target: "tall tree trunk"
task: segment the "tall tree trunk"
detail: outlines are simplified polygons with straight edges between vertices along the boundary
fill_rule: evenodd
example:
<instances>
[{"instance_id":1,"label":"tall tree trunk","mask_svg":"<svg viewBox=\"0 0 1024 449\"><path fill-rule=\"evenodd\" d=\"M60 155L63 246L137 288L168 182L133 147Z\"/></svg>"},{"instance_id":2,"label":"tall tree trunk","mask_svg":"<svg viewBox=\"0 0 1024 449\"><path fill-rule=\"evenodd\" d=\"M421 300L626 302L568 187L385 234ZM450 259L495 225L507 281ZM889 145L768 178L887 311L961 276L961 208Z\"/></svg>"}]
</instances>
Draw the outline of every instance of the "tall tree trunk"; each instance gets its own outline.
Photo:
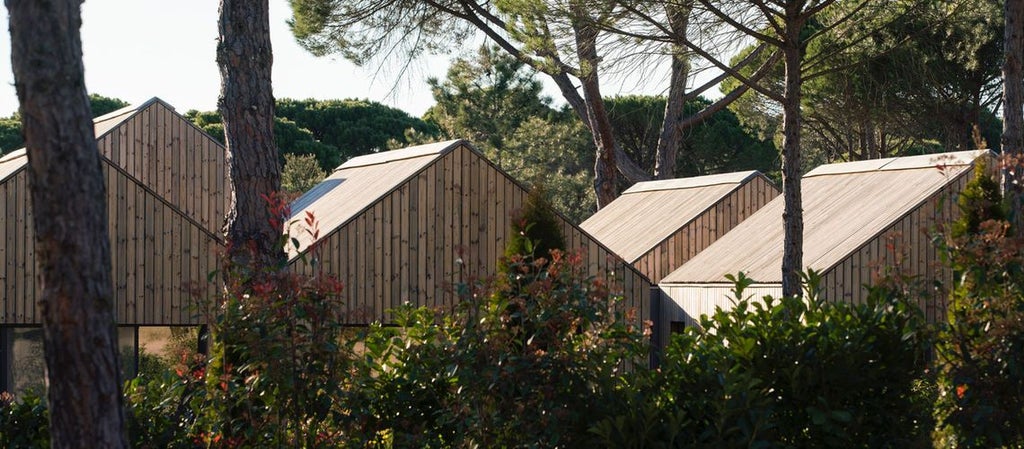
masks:
<instances>
[{"instance_id":1,"label":"tall tree trunk","mask_svg":"<svg viewBox=\"0 0 1024 449\"><path fill-rule=\"evenodd\" d=\"M800 26L791 26L784 50L785 71L783 103L783 150L784 240L784 249L782 265L782 280L783 296L798 296L802 294L799 274L802 269L803 247L803 224L801 182L802 173L800 136L801 130L801 96L802 80L801 65L804 51L800 39Z\"/></svg>"},{"instance_id":2,"label":"tall tree trunk","mask_svg":"<svg viewBox=\"0 0 1024 449\"><path fill-rule=\"evenodd\" d=\"M617 193L616 184L616 162L615 145L611 127L600 90L598 74L599 57L597 50L597 41L598 31L586 16L582 5L577 13L581 15L573 24L580 64L580 78L591 123L591 128L596 148L595 175L594 186L597 199L597 209L602 208L615 199Z\"/></svg>"},{"instance_id":3,"label":"tall tree trunk","mask_svg":"<svg viewBox=\"0 0 1024 449\"><path fill-rule=\"evenodd\" d=\"M10 16L12 63L29 163L28 174L41 292L40 299L47 378L51 444L56 448L127 448L120 386L104 181L84 79L80 33L80 0L5 0Z\"/></svg>"},{"instance_id":4,"label":"tall tree trunk","mask_svg":"<svg viewBox=\"0 0 1024 449\"><path fill-rule=\"evenodd\" d=\"M881 157L876 138L876 128L873 119L869 118L866 120L864 130L866 147L868 159L879 159Z\"/></svg>"},{"instance_id":5,"label":"tall tree trunk","mask_svg":"<svg viewBox=\"0 0 1024 449\"><path fill-rule=\"evenodd\" d=\"M258 271L275 265L284 260L284 254L279 246L283 225L281 217L272 217L266 199L280 190L280 170L273 132L274 118L274 102L271 85L272 52L269 30L269 11L268 0L222 0L220 4L219 31L220 37L217 49L217 59L222 79L218 110L223 118L227 151L227 162L232 189L225 230L230 246L230 258L235 263Z\"/></svg>"},{"instance_id":6,"label":"tall tree trunk","mask_svg":"<svg viewBox=\"0 0 1024 449\"><path fill-rule=\"evenodd\" d=\"M1021 172L1024 168L1022 157L1024 157L1024 110L1024 67L1021 62L1024 57L1024 0L1005 0L1005 19L1004 40L1005 60L1003 68L1004 91L1002 149L1003 153L1009 156L1011 168L1003 171L1005 195L1011 207L1011 219L1017 237L1024 237L1024 188L1021 184L1024 180Z\"/></svg>"},{"instance_id":7,"label":"tall tree trunk","mask_svg":"<svg viewBox=\"0 0 1024 449\"><path fill-rule=\"evenodd\" d=\"M596 131L591 121L587 103L579 94L568 75L563 72L556 75L548 74L561 91L564 98L591 133L595 135ZM624 177L631 182L649 181L652 177L635 163L621 148L617 142L613 142L617 168Z\"/></svg>"},{"instance_id":8,"label":"tall tree trunk","mask_svg":"<svg viewBox=\"0 0 1024 449\"><path fill-rule=\"evenodd\" d=\"M685 117L686 89L690 66L684 46L672 44L673 52L671 66L670 83L663 122L656 153L655 174L655 179L669 179L674 177L677 154L681 139L682 133L681 125ZM675 34L686 36L690 14L690 5L680 5L672 4L666 6L666 12L671 29Z\"/></svg>"}]
</instances>

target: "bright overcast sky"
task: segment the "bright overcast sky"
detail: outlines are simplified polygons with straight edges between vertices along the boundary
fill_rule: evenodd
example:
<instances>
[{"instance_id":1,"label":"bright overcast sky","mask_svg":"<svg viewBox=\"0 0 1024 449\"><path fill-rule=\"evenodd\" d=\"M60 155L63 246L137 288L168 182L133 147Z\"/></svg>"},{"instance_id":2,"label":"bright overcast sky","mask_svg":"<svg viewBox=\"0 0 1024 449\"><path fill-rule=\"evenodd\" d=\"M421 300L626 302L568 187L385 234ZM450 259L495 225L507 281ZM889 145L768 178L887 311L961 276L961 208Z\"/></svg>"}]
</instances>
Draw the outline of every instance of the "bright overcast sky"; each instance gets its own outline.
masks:
<instances>
[{"instance_id":1,"label":"bright overcast sky","mask_svg":"<svg viewBox=\"0 0 1024 449\"><path fill-rule=\"evenodd\" d=\"M215 58L218 1L211 0L88 0L82 6L83 23L82 34L86 81L89 92L137 103L155 96L165 100L182 113L190 109L215 110L220 80ZM413 68L413 73L397 81L393 73L383 72L375 77L375 67L359 68L339 58L315 58L297 45L286 24L291 12L286 0L271 0L271 35L274 55L273 86L275 97L331 99L336 98L368 98L419 116L434 103L424 80L426 76L443 76L448 64L445 58L434 58ZM8 116L18 109L10 63L10 36L6 22L9 18L5 7L0 2L0 15L5 21L0 34L0 117Z\"/></svg>"}]
</instances>

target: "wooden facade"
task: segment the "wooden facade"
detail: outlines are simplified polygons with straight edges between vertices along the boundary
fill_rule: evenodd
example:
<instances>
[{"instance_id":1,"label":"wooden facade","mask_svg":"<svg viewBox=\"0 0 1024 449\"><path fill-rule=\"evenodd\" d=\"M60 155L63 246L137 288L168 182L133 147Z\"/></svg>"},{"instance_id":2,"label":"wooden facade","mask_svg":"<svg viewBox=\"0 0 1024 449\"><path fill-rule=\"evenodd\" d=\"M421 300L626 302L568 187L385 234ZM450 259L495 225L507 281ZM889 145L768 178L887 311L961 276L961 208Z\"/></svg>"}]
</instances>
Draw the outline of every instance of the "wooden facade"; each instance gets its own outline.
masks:
<instances>
[{"instance_id":1,"label":"wooden facade","mask_svg":"<svg viewBox=\"0 0 1024 449\"><path fill-rule=\"evenodd\" d=\"M217 268L216 256L223 243L220 228L223 220L229 188L225 173L225 148L155 97L139 106L128 107L95 119L95 129L106 184L116 315L118 325L184 325L198 322L189 306L193 299L187 287L194 283L207 292L212 292L206 276ZM24 150L19 150L0 159L0 252L0 292L3 296L0 325L22 326L39 324L34 253L34 239Z\"/></svg>"},{"instance_id":2,"label":"wooden facade","mask_svg":"<svg viewBox=\"0 0 1024 449\"><path fill-rule=\"evenodd\" d=\"M522 206L528 191L464 141L448 141L354 158L335 170L326 180L292 203L293 220L301 222L308 211L318 220L319 238L310 254L313 237L300 226L293 225L289 233L300 242L290 253L295 269L308 274L318 268L342 281L347 315L353 324L375 321L389 322L388 310L406 303L444 310L455 305L451 285L494 274L510 231L510 213ZM591 274L604 277L611 272L627 303L641 318L650 316L650 282L606 247L566 219L559 216L568 247L584 249ZM318 261L316 267L299 260L300 253Z\"/></svg>"},{"instance_id":3,"label":"wooden facade","mask_svg":"<svg viewBox=\"0 0 1024 449\"><path fill-rule=\"evenodd\" d=\"M951 270L942 264L940 255L931 238L940 226L949 224L959 216L957 197L972 177L974 161L992 156L987 150L962 152L886 159L827 165L811 171L803 177L804 241L804 267L818 271L822 275L821 296L830 301L863 302L867 295L866 287L887 271L916 277L923 285L951 281ZM699 315L713 313L715 306L731 308L730 285L723 276L741 271L756 282L749 292L758 297L767 294L781 296L781 264L783 248L782 197L778 197L674 272L662 279L660 288L675 307L664 309L665 320L692 323ZM944 297L922 299L920 306L930 321L945 318Z\"/></svg>"},{"instance_id":4,"label":"wooden facade","mask_svg":"<svg viewBox=\"0 0 1024 449\"><path fill-rule=\"evenodd\" d=\"M655 284L781 193L768 178L756 171L743 172L678 179L636 183L615 200L582 223L580 227L629 262Z\"/></svg>"}]
</instances>

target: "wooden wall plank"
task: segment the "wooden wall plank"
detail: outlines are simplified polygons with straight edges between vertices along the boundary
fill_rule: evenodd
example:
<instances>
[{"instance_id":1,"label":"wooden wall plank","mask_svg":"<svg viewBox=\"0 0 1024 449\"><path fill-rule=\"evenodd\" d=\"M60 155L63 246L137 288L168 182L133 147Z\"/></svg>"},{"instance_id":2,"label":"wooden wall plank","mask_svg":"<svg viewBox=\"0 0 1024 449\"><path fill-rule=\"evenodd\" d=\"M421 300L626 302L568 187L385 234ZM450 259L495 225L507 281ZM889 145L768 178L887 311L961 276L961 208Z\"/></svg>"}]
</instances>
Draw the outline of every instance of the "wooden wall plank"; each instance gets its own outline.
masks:
<instances>
[{"instance_id":1,"label":"wooden wall plank","mask_svg":"<svg viewBox=\"0 0 1024 449\"><path fill-rule=\"evenodd\" d=\"M14 297L8 295L8 288L12 281L8 269L6 261L11 260L13 256L9 257L8 248L12 239L9 235L7 230L7 226L10 221L12 216L8 209L10 205L7 201L7 193L9 189L6 183L0 183L0 199L4 200L0 207L0 216L4 217L0 225L0 262L0 295L3 295L4 300L0 305L0 324L4 324L11 321L9 314L8 307L15 301Z\"/></svg>"},{"instance_id":2,"label":"wooden wall plank","mask_svg":"<svg viewBox=\"0 0 1024 449\"><path fill-rule=\"evenodd\" d=\"M18 243L16 251L16 258L18 266L19 277L14 298L25 298L16 309L16 321L21 322L27 322L32 320L31 311L33 301L28 299L31 291L29 286L34 284L36 280L29 278L30 270L28 266L29 262L27 249L31 244L29 240L32 236L28 233L28 227L32 225L28 217L29 205L29 193L27 187L27 172L16 178L15 183L16 188L22 198L19 205L20 212L18 216L18 224L16 232L16 238Z\"/></svg>"},{"instance_id":3,"label":"wooden wall plank","mask_svg":"<svg viewBox=\"0 0 1024 449\"><path fill-rule=\"evenodd\" d=\"M395 223L395 218L392 214L395 196L391 194L384 197L378 207L381 216L379 233L380 250L376 251L380 259L380 263L378 275L381 281L378 293L381 299L377 315L383 316L391 306L395 273L394 266L395 259L394 254L395 245L394 238L397 234L394 229Z\"/></svg>"},{"instance_id":4,"label":"wooden wall plank","mask_svg":"<svg viewBox=\"0 0 1024 449\"><path fill-rule=\"evenodd\" d=\"M4 184L6 213L4 223L4 229L6 242L7 256L4 261L7 282L5 286L5 298L12 298L5 302L5 323L18 322L17 310L19 302L17 294L17 286L21 281L17 265L18 259L18 249L19 241L17 237L17 230L18 222L17 218L20 214L21 198L15 181L11 180ZM14 176L24 176L23 172Z\"/></svg>"}]
</instances>

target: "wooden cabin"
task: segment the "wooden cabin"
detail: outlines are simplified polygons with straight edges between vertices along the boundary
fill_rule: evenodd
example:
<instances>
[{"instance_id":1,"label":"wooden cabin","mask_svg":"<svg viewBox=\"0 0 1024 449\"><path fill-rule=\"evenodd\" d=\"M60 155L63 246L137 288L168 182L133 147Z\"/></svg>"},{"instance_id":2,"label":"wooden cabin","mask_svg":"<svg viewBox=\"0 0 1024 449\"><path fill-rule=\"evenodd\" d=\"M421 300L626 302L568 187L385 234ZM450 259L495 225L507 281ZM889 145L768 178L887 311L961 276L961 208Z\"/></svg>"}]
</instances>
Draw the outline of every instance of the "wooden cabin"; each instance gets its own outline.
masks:
<instances>
[{"instance_id":1,"label":"wooden cabin","mask_svg":"<svg viewBox=\"0 0 1024 449\"><path fill-rule=\"evenodd\" d=\"M931 237L939 225L948 225L960 214L955 200L972 176L975 160L991 157L987 150L894 158L824 165L803 176L804 246L803 266L821 273L821 295L829 301L861 302L868 293L864 286L873 282L886 268L917 277L926 285L951 279L952 272L941 264L940 254ZM713 313L716 307L731 308L731 285L724 277L741 271L756 282L745 294L758 299L765 295L781 296L781 265L784 235L782 216L785 199L781 195L659 282L662 293L671 299L662 311L663 320L691 326L700 315ZM943 298L932 298L919 304L929 320L944 319L945 310Z\"/></svg>"},{"instance_id":2,"label":"wooden cabin","mask_svg":"<svg viewBox=\"0 0 1024 449\"><path fill-rule=\"evenodd\" d=\"M139 348L139 327L192 325L199 321L190 307L194 299L187 286L193 282L210 292L207 274L217 269L216 256L223 243L221 228L226 209L229 187L225 170L225 148L159 99L155 98L137 106L130 106L95 119L95 130L107 195L116 316L121 344L127 350ZM26 150L18 150L0 158L0 287L3 298L0 316L0 389L19 389L36 368L16 369L20 363L33 363L29 354L38 350L40 315L34 253L35 245L28 188Z\"/></svg>"},{"instance_id":3,"label":"wooden cabin","mask_svg":"<svg viewBox=\"0 0 1024 449\"><path fill-rule=\"evenodd\" d=\"M636 183L615 200L583 222L580 227L603 243L655 283L673 271L777 196L780 190L766 177L758 171L742 172Z\"/></svg>"},{"instance_id":4,"label":"wooden cabin","mask_svg":"<svg viewBox=\"0 0 1024 449\"><path fill-rule=\"evenodd\" d=\"M465 141L456 140L356 157L337 168L331 175L292 204L293 221L301 222L307 212L313 213L318 222L319 236L314 254L308 254L324 272L335 276L343 283L347 317L351 323L389 322L389 310L407 303L445 310L455 304L449 286L495 273L510 231L510 214L522 206L528 190L498 168ZM613 272L629 307L638 311L638 317L650 317L650 282L606 246L559 215L567 246L584 249L591 274L598 277ZM299 247L290 249L294 268L309 274L315 268L299 260L299 254L308 253L314 239L300 226L294 225L288 233L299 241Z\"/></svg>"}]
</instances>

